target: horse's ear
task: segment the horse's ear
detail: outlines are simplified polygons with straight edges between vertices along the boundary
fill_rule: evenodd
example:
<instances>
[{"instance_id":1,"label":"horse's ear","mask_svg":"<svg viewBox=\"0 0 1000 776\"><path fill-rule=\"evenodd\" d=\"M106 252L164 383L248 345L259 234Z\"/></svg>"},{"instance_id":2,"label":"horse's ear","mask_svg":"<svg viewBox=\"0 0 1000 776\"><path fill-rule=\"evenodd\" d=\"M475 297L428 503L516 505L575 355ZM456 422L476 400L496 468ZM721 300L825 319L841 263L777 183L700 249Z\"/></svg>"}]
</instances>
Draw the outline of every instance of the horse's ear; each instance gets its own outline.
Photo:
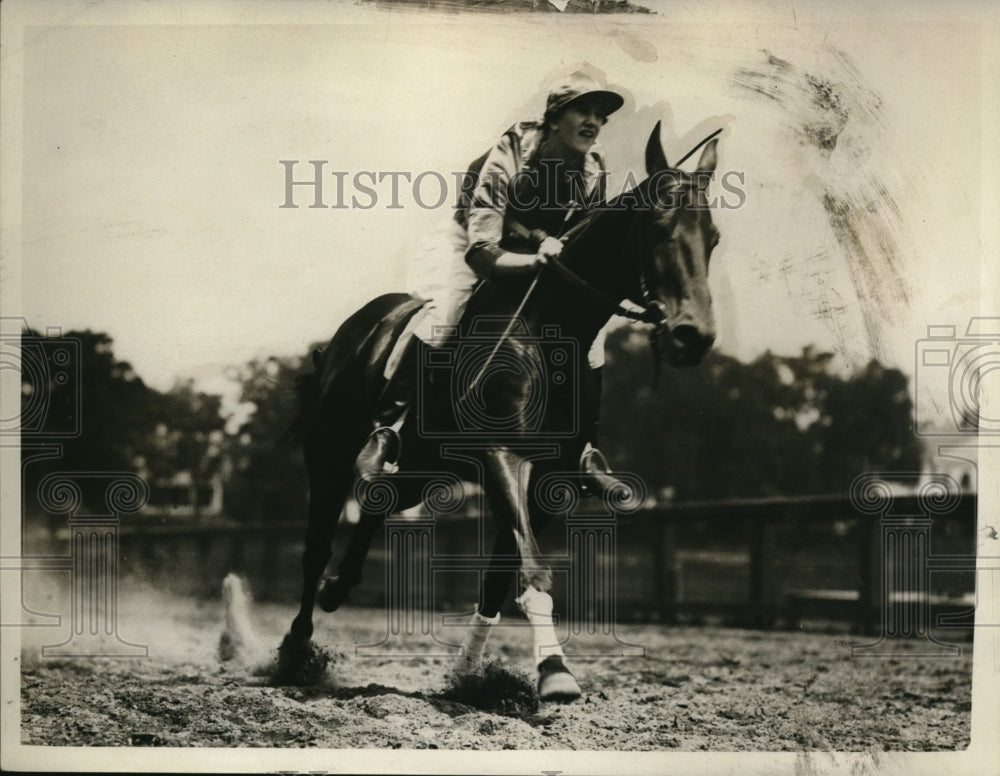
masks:
<instances>
[{"instance_id":1,"label":"horse's ear","mask_svg":"<svg viewBox=\"0 0 1000 776\"><path fill-rule=\"evenodd\" d=\"M717 162L717 155L716 150L718 138L712 140L707 144L700 157L697 168L698 172L707 173L714 173Z\"/></svg>"},{"instance_id":2,"label":"horse's ear","mask_svg":"<svg viewBox=\"0 0 1000 776\"><path fill-rule=\"evenodd\" d=\"M660 140L660 135L661 123L659 120L656 124L648 141L645 153L646 171L648 175L652 175L663 170L669 169L669 165L662 148Z\"/></svg>"}]
</instances>

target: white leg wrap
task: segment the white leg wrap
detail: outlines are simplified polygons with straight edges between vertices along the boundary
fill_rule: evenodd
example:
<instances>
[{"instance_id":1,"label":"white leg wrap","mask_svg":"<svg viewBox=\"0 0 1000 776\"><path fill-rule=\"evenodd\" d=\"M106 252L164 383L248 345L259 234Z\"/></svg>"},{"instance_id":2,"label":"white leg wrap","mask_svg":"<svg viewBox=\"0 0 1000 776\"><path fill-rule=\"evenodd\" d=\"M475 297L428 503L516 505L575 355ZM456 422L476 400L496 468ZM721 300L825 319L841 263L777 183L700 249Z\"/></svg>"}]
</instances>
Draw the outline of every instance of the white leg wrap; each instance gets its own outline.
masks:
<instances>
[{"instance_id":1,"label":"white leg wrap","mask_svg":"<svg viewBox=\"0 0 1000 776\"><path fill-rule=\"evenodd\" d=\"M482 615L477 611L471 616L462 647L462 658L460 664L460 670L473 670L481 666L486 643L491 631L492 626L499 624L501 614L497 613L494 617L489 618Z\"/></svg>"},{"instance_id":2,"label":"white leg wrap","mask_svg":"<svg viewBox=\"0 0 1000 776\"><path fill-rule=\"evenodd\" d=\"M532 630L536 663L540 663L547 657L554 655L562 657L563 653L554 629L552 616L553 602L551 595L529 586L516 602L526 616L532 626Z\"/></svg>"}]
</instances>

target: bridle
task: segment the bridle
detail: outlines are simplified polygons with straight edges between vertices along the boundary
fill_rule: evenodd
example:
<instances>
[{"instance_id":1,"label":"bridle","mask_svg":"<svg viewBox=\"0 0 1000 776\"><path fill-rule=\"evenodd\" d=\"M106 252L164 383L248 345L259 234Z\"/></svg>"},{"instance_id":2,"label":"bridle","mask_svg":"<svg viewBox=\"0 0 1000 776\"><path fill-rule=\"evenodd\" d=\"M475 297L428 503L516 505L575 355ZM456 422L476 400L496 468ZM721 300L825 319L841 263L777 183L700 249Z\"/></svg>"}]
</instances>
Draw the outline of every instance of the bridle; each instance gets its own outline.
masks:
<instances>
[{"instance_id":1,"label":"bridle","mask_svg":"<svg viewBox=\"0 0 1000 776\"><path fill-rule=\"evenodd\" d=\"M641 303L635 303L639 309L627 307L578 275L557 258L551 258L546 266L553 268L561 279L582 295L586 296L610 315L618 315L639 323L650 324L649 341L654 363L653 384L654 390L658 385L661 368L662 341L668 332L668 325L663 305L651 295L646 277L646 255L642 232L639 228L640 220L637 213L624 242L623 254L629 255L630 249L634 250L638 267L638 284ZM567 233L566 238L576 238L576 230L583 231L589 219L580 223Z\"/></svg>"}]
</instances>

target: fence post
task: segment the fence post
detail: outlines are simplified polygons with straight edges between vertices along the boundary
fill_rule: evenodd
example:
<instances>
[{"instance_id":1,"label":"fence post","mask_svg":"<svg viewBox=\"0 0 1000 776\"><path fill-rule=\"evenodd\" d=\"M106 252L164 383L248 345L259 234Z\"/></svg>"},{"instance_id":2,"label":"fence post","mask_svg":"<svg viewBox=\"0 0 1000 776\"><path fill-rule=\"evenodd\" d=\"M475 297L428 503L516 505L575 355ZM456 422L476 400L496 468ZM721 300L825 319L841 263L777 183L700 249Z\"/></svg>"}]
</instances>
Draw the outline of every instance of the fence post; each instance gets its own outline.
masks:
<instances>
[{"instance_id":1,"label":"fence post","mask_svg":"<svg viewBox=\"0 0 1000 776\"><path fill-rule=\"evenodd\" d=\"M878 584L882 570L881 544L882 538L881 525L874 515L859 516L858 525L858 569L859 575L857 611L857 618L861 625L861 631L866 635L873 635L876 631L876 614L879 610L880 595L881 591Z\"/></svg>"},{"instance_id":2,"label":"fence post","mask_svg":"<svg viewBox=\"0 0 1000 776\"><path fill-rule=\"evenodd\" d=\"M654 566L656 570L658 601L658 608L661 618L665 623L672 624L677 622L678 610L677 549L677 531L675 521L669 517L669 513L664 513L661 519L657 521L656 541L650 543L654 554Z\"/></svg>"},{"instance_id":3,"label":"fence post","mask_svg":"<svg viewBox=\"0 0 1000 776\"><path fill-rule=\"evenodd\" d=\"M765 627L770 624L768 614L765 609L764 572L763 562L765 531L765 518L757 509L752 509L749 515L749 610L749 625L756 628Z\"/></svg>"}]
</instances>

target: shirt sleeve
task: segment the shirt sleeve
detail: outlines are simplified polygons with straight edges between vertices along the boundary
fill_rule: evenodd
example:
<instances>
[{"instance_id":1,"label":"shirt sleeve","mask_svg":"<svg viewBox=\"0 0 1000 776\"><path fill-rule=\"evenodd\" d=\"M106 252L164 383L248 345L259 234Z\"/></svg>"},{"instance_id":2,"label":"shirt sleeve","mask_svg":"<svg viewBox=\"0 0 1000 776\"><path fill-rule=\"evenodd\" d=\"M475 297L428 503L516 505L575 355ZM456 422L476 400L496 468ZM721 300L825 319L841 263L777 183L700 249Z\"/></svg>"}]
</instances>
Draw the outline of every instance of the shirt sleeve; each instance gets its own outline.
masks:
<instances>
[{"instance_id":1,"label":"shirt sleeve","mask_svg":"<svg viewBox=\"0 0 1000 776\"><path fill-rule=\"evenodd\" d=\"M507 132L489 153L483 165L478 182L472 194L467 213L469 248L466 254L466 261L480 278L489 278L499 257L503 254L500 244L503 235L504 217L507 205L507 190L509 182L517 175L519 160L519 140L513 132Z\"/></svg>"}]
</instances>

